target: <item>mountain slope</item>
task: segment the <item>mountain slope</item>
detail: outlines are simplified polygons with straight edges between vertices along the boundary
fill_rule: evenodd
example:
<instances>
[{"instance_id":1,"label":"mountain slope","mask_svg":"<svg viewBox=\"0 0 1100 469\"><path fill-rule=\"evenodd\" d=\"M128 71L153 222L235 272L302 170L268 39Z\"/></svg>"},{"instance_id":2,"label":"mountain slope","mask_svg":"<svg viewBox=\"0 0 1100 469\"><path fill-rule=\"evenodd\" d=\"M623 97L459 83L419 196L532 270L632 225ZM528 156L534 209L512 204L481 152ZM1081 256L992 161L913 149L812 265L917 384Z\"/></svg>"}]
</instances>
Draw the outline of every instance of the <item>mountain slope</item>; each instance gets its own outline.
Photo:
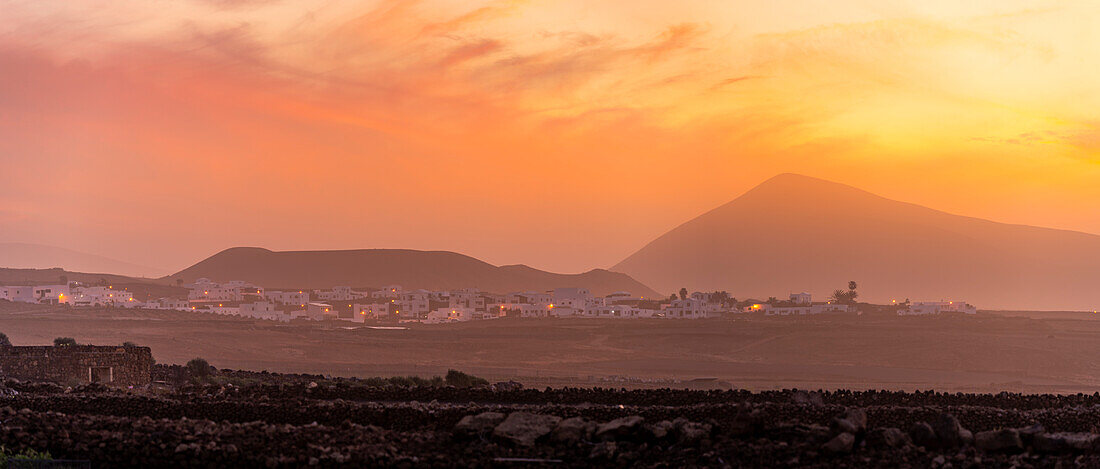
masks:
<instances>
[{"instance_id":1,"label":"mountain slope","mask_svg":"<svg viewBox=\"0 0 1100 469\"><path fill-rule=\"evenodd\" d=\"M63 280L71 282L80 282L90 285L109 285L115 288L133 293L136 299L144 301L151 299L169 296L186 297L187 290L152 279L128 277L114 274L77 272L63 270L59 268L41 269L22 269L0 268L0 285L39 285L60 284Z\"/></svg>"},{"instance_id":2,"label":"mountain slope","mask_svg":"<svg viewBox=\"0 0 1100 469\"><path fill-rule=\"evenodd\" d=\"M363 287L380 287L395 283L407 289L452 289L474 287L484 291L500 293L529 290L543 291L558 287L588 287L595 294L603 295L616 291L627 291L646 296L657 295L652 290L624 274L598 269L580 274L555 274L520 265L497 267L471 257L452 252L385 249L318 251L290 251L276 252L260 248L230 248L173 275L172 279L181 278L188 282L204 277L218 281L245 280L270 288L290 287L297 288L324 288L340 285Z\"/></svg>"},{"instance_id":3,"label":"mountain slope","mask_svg":"<svg viewBox=\"0 0 1100 469\"><path fill-rule=\"evenodd\" d=\"M693 289L725 289L738 296L782 296L791 291L809 291L820 299L854 279L859 282L863 298L875 301L961 299L983 308L1094 310L1100 306L1100 236L1076 232L1007 224L949 214L912 204L894 201L845 185L793 174L784 174L772 178L739 197L664 234L612 268L665 292L684 286Z\"/></svg>"},{"instance_id":4,"label":"mountain slope","mask_svg":"<svg viewBox=\"0 0 1100 469\"><path fill-rule=\"evenodd\" d=\"M164 275L168 270L134 264L102 256L95 255L58 247L26 243L0 243L0 267L6 268L35 269L44 269L58 267L69 271L90 272L109 272L121 275L137 277L145 276L150 277Z\"/></svg>"}]
</instances>

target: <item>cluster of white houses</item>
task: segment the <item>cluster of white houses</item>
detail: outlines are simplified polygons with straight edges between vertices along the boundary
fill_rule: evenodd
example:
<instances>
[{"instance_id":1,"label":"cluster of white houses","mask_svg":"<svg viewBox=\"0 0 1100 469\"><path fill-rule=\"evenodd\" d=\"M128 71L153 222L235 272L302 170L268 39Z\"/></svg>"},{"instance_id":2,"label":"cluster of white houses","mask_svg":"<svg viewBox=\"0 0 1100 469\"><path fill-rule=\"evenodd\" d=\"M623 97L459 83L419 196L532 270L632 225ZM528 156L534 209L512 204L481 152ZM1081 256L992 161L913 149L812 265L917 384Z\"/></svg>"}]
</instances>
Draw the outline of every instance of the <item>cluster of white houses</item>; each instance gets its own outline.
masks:
<instances>
[{"instance_id":1,"label":"cluster of white houses","mask_svg":"<svg viewBox=\"0 0 1100 469\"><path fill-rule=\"evenodd\" d=\"M142 307L145 303L135 300L132 293L122 290L116 290L109 286L84 286L77 284L59 284L57 285L8 286L0 286L0 300L16 302L47 304L68 304L76 306L114 305L128 307Z\"/></svg>"},{"instance_id":2,"label":"cluster of white houses","mask_svg":"<svg viewBox=\"0 0 1100 469\"><path fill-rule=\"evenodd\" d=\"M909 304L907 308L898 311L898 315L919 315L940 314L946 312L952 312L970 314L977 314L977 308L963 301L938 301L936 302L916 302Z\"/></svg>"},{"instance_id":3,"label":"cluster of white houses","mask_svg":"<svg viewBox=\"0 0 1100 469\"><path fill-rule=\"evenodd\" d=\"M86 286L75 283L66 285L0 286L0 300L34 303L53 303L73 305L199 311L285 322L297 319L363 322L387 319L411 322L440 323L512 317L646 318L697 319L721 317L728 314L757 313L772 316L808 315L849 312L849 305L830 302L814 302L808 293L791 294L788 301L773 301L738 305L725 297L703 292L669 299L648 299L621 292L596 297L586 288L559 288L546 292L517 292L506 294L495 294L467 288L447 291L409 290L393 285L370 291L341 287L324 290L268 290L245 281L215 282L205 278L185 286L189 289L187 298L162 298L150 301L137 301L130 292L107 286ZM948 312L976 313L975 308L964 301L911 303L898 308L898 315L921 315Z\"/></svg>"},{"instance_id":4,"label":"cluster of white houses","mask_svg":"<svg viewBox=\"0 0 1100 469\"><path fill-rule=\"evenodd\" d=\"M273 291L245 282L214 283L204 278L191 285L188 300L190 309L281 321L298 319L364 322L382 319L396 319L400 321L431 323L455 322L506 317L579 317L630 318L653 317L695 319L718 317L727 311L721 304L708 302L703 294L662 303L622 292L600 297L583 288L560 288L547 292L517 292L506 294L494 294L471 288L441 291L405 290L401 286L391 285L372 291L356 290L349 287L336 287L326 290Z\"/></svg>"}]
</instances>

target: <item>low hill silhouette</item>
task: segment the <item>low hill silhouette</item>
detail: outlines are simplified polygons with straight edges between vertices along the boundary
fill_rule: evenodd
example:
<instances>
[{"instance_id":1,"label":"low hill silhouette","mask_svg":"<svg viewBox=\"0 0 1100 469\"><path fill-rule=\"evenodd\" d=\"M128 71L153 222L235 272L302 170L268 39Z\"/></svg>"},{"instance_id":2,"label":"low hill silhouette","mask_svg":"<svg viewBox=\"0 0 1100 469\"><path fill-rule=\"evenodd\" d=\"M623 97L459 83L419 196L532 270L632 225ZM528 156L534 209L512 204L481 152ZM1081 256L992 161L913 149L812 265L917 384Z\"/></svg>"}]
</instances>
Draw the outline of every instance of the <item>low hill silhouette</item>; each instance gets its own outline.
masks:
<instances>
[{"instance_id":1,"label":"low hill silhouette","mask_svg":"<svg viewBox=\"0 0 1100 469\"><path fill-rule=\"evenodd\" d=\"M136 277L159 277L171 271L167 269L139 265L106 257L54 246L28 243L0 243L0 267L20 269L47 269L56 267L75 272L109 272L115 274Z\"/></svg>"},{"instance_id":2,"label":"low hill silhouette","mask_svg":"<svg viewBox=\"0 0 1100 469\"><path fill-rule=\"evenodd\" d=\"M422 288L436 290L478 287L483 291L499 293L530 290L543 291L559 287L586 287L599 296L618 291L629 291L637 295L655 296L656 292L625 274L598 269L579 274L561 274L546 272L523 265L495 266L468 256L452 252L384 249L308 251L275 251L251 247L238 247L224 250L167 278L173 281L182 277L187 283L203 277L218 281L244 280L270 288L288 287L299 288L328 288L333 286L380 287L396 283L406 289Z\"/></svg>"}]
</instances>

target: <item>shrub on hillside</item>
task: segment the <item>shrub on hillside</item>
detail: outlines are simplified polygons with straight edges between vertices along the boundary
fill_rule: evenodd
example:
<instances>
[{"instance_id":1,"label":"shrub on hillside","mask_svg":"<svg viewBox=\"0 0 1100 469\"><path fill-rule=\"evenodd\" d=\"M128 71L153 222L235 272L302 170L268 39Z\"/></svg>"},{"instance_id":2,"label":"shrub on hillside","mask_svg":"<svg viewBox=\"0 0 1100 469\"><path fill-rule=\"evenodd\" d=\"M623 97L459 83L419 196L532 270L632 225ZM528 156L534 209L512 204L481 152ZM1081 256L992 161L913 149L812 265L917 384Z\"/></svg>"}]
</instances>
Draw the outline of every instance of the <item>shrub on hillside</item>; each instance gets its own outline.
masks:
<instances>
[{"instance_id":1,"label":"shrub on hillside","mask_svg":"<svg viewBox=\"0 0 1100 469\"><path fill-rule=\"evenodd\" d=\"M487 380L478 377L472 376L454 369L449 369L445 378L446 385L453 386L459 388L465 388L481 386L486 386L489 384Z\"/></svg>"},{"instance_id":2,"label":"shrub on hillside","mask_svg":"<svg viewBox=\"0 0 1100 469\"><path fill-rule=\"evenodd\" d=\"M195 358L187 362L186 367L189 375L194 379L202 379L208 377L211 373L212 367L205 359L199 358Z\"/></svg>"}]
</instances>

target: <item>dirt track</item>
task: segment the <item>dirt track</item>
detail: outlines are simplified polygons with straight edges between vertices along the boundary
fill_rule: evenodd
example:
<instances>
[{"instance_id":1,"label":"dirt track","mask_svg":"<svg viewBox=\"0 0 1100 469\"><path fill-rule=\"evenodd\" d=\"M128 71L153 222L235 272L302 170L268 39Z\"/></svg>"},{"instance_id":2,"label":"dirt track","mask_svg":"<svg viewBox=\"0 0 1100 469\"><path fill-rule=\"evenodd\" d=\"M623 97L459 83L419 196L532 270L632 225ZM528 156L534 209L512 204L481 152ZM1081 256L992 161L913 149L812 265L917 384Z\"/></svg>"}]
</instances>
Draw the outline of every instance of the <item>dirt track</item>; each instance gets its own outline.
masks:
<instances>
[{"instance_id":1,"label":"dirt track","mask_svg":"<svg viewBox=\"0 0 1100 469\"><path fill-rule=\"evenodd\" d=\"M640 320L503 320L441 325L415 325L406 330L342 329L351 323L286 325L203 314L169 312L61 310L8 304L0 307L0 329L16 344L49 344L55 336L72 336L82 343L115 344L127 341L150 346L159 363L181 363L200 356L219 367L352 376L435 375L454 367L495 380L514 379L534 386L557 385L635 387L674 386L673 380L713 377L744 389L886 389L985 392L1091 392L1100 386L1100 323L1091 314L1071 313L1009 317L984 313L974 317L940 317L918 318L835 316L810 318L771 318L759 317L698 321Z\"/></svg>"}]
</instances>

